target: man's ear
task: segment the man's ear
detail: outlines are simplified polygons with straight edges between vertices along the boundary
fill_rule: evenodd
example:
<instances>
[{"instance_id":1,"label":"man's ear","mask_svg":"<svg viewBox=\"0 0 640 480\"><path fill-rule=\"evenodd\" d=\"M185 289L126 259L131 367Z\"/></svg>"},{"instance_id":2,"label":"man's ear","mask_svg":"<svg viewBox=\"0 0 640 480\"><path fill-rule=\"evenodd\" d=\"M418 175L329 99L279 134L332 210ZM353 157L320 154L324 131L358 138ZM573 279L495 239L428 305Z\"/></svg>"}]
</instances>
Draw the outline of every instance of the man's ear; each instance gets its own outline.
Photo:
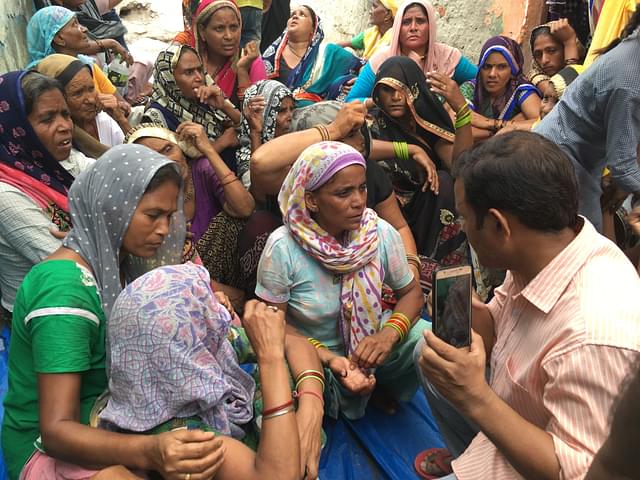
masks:
<instances>
[{"instance_id":1,"label":"man's ear","mask_svg":"<svg viewBox=\"0 0 640 480\"><path fill-rule=\"evenodd\" d=\"M499 209L490 208L487 213L491 220L495 225L496 231L502 233L506 238L511 237L512 233L512 225L511 225L508 217L503 214Z\"/></svg>"},{"instance_id":2,"label":"man's ear","mask_svg":"<svg viewBox=\"0 0 640 480\"><path fill-rule=\"evenodd\" d=\"M319 209L315 198L312 192L305 192L305 200L306 206L309 211L313 213L317 213Z\"/></svg>"}]
</instances>

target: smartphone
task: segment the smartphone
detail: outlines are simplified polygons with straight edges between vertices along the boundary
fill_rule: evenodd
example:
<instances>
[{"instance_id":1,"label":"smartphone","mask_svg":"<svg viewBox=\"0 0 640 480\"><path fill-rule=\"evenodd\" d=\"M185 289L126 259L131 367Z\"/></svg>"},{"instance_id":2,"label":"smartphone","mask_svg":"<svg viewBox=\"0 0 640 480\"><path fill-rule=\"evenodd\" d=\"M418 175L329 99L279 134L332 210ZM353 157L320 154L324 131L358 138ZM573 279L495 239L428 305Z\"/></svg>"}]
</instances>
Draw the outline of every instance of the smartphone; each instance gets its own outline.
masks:
<instances>
[{"instance_id":1,"label":"smartphone","mask_svg":"<svg viewBox=\"0 0 640 480\"><path fill-rule=\"evenodd\" d=\"M432 297L433 305L433 331L441 339L455 347L469 347L471 342L471 323L472 271L469 265L439 268L433 273L433 293Z\"/></svg>"}]
</instances>

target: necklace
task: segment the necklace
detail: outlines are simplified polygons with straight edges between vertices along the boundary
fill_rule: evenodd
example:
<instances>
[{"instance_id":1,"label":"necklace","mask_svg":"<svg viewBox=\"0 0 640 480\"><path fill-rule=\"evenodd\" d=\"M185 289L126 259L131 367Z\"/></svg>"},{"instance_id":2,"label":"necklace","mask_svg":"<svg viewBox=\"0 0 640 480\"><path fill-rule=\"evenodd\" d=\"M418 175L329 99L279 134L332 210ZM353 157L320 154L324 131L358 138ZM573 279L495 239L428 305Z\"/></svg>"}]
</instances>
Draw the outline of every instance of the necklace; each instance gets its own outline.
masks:
<instances>
[{"instance_id":1,"label":"necklace","mask_svg":"<svg viewBox=\"0 0 640 480\"><path fill-rule=\"evenodd\" d=\"M304 51L302 54L298 54L293 48L290 43L287 43L287 46L291 53L298 58L302 58L302 56L304 55ZM306 48L305 51L306 53Z\"/></svg>"}]
</instances>

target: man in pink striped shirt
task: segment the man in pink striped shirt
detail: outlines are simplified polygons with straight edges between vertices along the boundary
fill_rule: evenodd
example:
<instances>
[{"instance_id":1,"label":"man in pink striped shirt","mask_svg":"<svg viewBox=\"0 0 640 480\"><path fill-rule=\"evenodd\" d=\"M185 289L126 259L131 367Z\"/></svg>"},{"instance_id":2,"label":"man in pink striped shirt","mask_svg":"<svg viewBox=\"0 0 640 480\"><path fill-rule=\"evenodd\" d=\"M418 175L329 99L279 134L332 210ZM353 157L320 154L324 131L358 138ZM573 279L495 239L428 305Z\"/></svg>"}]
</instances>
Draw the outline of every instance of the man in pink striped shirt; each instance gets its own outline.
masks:
<instances>
[{"instance_id":1,"label":"man in pink striped shirt","mask_svg":"<svg viewBox=\"0 0 640 480\"><path fill-rule=\"evenodd\" d=\"M462 156L456 164L456 207L465 220L466 235L484 266L508 270L505 281L488 305L473 301L473 342L469 349L455 349L428 332L418 353L420 373L435 417L455 458L451 478L504 480L518 478L577 479L585 477L594 455L605 440L610 428L610 411L624 380L640 355L640 279L628 259L613 243L601 236L589 222L578 215L578 188L572 163L555 144L530 132L516 132L496 137ZM485 367L491 372L487 383Z\"/></svg>"}]
</instances>

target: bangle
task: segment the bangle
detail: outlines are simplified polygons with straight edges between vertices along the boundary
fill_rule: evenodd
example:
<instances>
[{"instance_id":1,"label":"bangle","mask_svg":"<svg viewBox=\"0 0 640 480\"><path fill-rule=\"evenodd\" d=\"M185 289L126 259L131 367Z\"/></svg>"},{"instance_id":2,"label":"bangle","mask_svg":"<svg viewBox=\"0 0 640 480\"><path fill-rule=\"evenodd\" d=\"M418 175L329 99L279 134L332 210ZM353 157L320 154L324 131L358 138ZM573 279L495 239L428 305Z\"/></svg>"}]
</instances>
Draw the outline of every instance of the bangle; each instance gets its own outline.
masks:
<instances>
[{"instance_id":1,"label":"bangle","mask_svg":"<svg viewBox=\"0 0 640 480\"><path fill-rule=\"evenodd\" d=\"M325 381L324 376L321 372L314 370L304 370L301 374L297 376L295 387L295 390L298 390L301 384L308 379L312 379L320 383L322 387L322 391L324 391L325 385Z\"/></svg>"},{"instance_id":2,"label":"bangle","mask_svg":"<svg viewBox=\"0 0 640 480\"><path fill-rule=\"evenodd\" d=\"M323 142L324 141L331 141L331 137L329 132L327 126L323 124L319 124L313 127L318 130L320 133Z\"/></svg>"},{"instance_id":3,"label":"bangle","mask_svg":"<svg viewBox=\"0 0 640 480\"><path fill-rule=\"evenodd\" d=\"M310 337L306 339L317 349L322 349L320 348L328 349L328 347L324 344L316 339L311 337Z\"/></svg>"},{"instance_id":4,"label":"bangle","mask_svg":"<svg viewBox=\"0 0 640 480\"><path fill-rule=\"evenodd\" d=\"M298 399L303 395L307 394L308 395L312 395L320 400L323 406L324 406L324 400L322 396L318 393L314 391L310 390L302 390L300 391L294 391L293 393L293 397Z\"/></svg>"},{"instance_id":5,"label":"bangle","mask_svg":"<svg viewBox=\"0 0 640 480\"><path fill-rule=\"evenodd\" d=\"M399 339L399 343L402 343L405 337L404 331L399 326L394 323L387 321L384 325L383 329L384 328L393 328L398 334L400 338Z\"/></svg>"},{"instance_id":6,"label":"bangle","mask_svg":"<svg viewBox=\"0 0 640 480\"><path fill-rule=\"evenodd\" d=\"M273 408L266 410L263 411L263 418L274 413L279 411L293 406L293 400L289 400L289 401L283 404Z\"/></svg>"},{"instance_id":7,"label":"bangle","mask_svg":"<svg viewBox=\"0 0 640 480\"><path fill-rule=\"evenodd\" d=\"M287 407L265 415L263 412L262 419L263 421L266 420L278 417L289 413L295 412L295 408L293 406L293 402L291 402L291 405Z\"/></svg>"},{"instance_id":8,"label":"bangle","mask_svg":"<svg viewBox=\"0 0 640 480\"><path fill-rule=\"evenodd\" d=\"M394 154L397 159L407 161L409 160L409 153L408 146L406 142L393 142L393 144Z\"/></svg>"},{"instance_id":9,"label":"bangle","mask_svg":"<svg viewBox=\"0 0 640 480\"><path fill-rule=\"evenodd\" d=\"M472 113L467 102L456 114L456 118L454 126L456 130L461 128L472 123Z\"/></svg>"},{"instance_id":10,"label":"bangle","mask_svg":"<svg viewBox=\"0 0 640 480\"><path fill-rule=\"evenodd\" d=\"M393 312L390 318L391 319L397 319L403 322L408 326L412 324L410 320L406 315L400 312Z\"/></svg>"},{"instance_id":11,"label":"bangle","mask_svg":"<svg viewBox=\"0 0 640 480\"><path fill-rule=\"evenodd\" d=\"M221 183L221 186L224 187L234 182L239 180L238 177L234 176L233 178L228 181Z\"/></svg>"}]
</instances>

